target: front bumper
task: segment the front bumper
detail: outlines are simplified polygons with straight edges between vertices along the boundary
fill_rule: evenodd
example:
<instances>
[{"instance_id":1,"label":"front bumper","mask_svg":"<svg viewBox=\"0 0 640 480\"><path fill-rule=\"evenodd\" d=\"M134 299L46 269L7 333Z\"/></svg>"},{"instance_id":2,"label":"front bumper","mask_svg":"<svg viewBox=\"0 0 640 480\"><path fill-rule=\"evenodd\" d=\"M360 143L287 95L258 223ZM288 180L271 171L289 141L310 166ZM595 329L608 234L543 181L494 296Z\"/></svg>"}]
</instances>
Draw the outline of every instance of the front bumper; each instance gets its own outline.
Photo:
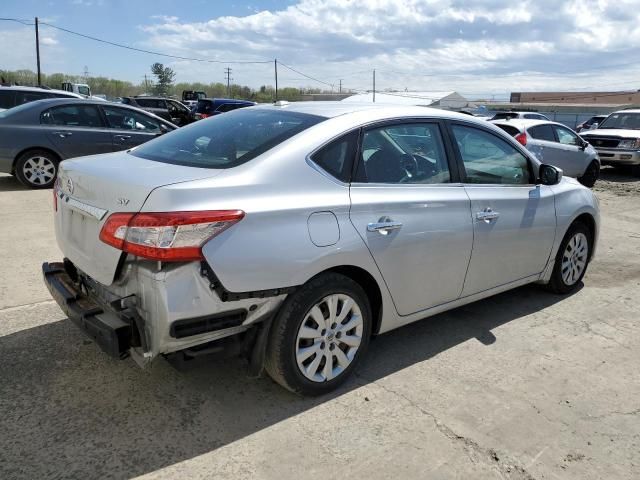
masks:
<instances>
[{"instance_id":1,"label":"front bumper","mask_svg":"<svg viewBox=\"0 0 640 480\"><path fill-rule=\"evenodd\" d=\"M133 334L132 324L122 319L123 311L119 315L109 310L106 306L99 303L81 291L66 270L63 263L43 263L42 268L44 280L49 291L60 307L70 320L96 342L104 352L115 358L122 358L126 357L131 346L131 341Z\"/></svg>"},{"instance_id":2,"label":"front bumper","mask_svg":"<svg viewBox=\"0 0 640 480\"><path fill-rule=\"evenodd\" d=\"M596 148L602 165L640 165L640 151L633 150L604 149Z\"/></svg>"}]
</instances>

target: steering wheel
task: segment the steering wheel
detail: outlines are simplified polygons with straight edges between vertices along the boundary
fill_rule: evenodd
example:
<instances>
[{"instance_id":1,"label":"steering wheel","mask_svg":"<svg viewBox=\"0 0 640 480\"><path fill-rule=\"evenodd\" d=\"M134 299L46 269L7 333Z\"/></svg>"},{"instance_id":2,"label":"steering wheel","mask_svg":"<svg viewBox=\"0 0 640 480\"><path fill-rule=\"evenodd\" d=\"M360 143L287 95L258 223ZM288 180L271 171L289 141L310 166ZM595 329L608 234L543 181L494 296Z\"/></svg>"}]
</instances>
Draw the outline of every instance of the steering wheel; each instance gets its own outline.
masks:
<instances>
[{"instance_id":1,"label":"steering wheel","mask_svg":"<svg viewBox=\"0 0 640 480\"><path fill-rule=\"evenodd\" d=\"M435 163L420 155L414 154L403 154L400 159L400 163L402 167L408 174L399 182L402 183L417 176L429 178L438 173Z\"/></svg>"}]
</instances>

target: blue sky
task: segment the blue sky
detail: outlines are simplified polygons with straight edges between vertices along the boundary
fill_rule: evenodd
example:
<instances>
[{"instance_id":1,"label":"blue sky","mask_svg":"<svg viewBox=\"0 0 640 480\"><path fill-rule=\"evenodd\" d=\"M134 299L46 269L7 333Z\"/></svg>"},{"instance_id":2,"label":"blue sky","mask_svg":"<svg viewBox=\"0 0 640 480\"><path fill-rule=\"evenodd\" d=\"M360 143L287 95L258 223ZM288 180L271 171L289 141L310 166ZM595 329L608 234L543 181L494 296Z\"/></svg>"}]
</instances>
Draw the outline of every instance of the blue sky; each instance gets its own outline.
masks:
<instances>
[{"instance_id":1,"label":"blue sky","mask_svg":"<svg viewBox=\"0 0 640 480\"><path fill-rule=\"evenodd\" d=\"M420 90L457 90L472 97L496 95L503 98L509 91L566 89L575 90L640 89L640 11L635 0L363 0L217 1L195 0L1 0L0 16L32 19L36 15L48 23L115 42L175 55L222 60L278 60L325 83L319 83L281 66L279 78L281 85L296 86L337 87L341 78L346 88L370 89L372 68L377 68L377 88ZM92 75L102 75L139 82L157 60L173 67L181 81L223 81L225 64L211 64L174 60L128 51L83 39L42 26L42 66L44 71L81 74L86 64ZM35 68L33 28L0 21L0 69ZM235 82L255 87L273 83L273 65L231 65Z\"/></svg>"}]
</instances>

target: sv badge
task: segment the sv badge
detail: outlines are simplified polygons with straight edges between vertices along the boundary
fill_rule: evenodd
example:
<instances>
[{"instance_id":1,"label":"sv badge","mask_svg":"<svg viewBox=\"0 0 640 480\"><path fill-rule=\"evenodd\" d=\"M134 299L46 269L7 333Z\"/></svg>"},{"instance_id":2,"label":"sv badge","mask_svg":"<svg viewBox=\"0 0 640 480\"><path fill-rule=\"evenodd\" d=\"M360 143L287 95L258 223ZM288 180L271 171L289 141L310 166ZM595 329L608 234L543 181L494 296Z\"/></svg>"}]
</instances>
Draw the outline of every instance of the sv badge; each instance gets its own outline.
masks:
<instances>
[{"instance_id":1,"label":"sv badge","mask_svg":"<svg viewBox=\"0 0 640 480\"><path fill-rule=\"evenodd\" d=\"M126 198L121 197L117 199L118 206L119 205L124 206L128 205L128 204L130 200Z\"/></svg>"}]
</instances>

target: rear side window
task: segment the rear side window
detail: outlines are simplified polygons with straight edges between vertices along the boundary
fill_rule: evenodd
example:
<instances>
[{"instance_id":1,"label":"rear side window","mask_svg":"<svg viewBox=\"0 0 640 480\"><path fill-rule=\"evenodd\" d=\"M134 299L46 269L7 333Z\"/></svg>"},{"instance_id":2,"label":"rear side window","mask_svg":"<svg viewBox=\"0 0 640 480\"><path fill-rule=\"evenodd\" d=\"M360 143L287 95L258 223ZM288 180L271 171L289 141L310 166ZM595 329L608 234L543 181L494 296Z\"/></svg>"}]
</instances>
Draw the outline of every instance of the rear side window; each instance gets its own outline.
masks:
<instances>
[{"instance_id":1,"label":"rear side window","mask_svg":"<svg viewBox=\"0 0 640 480\"><path fill-rule=\"evenodd\" d=\"M0 90L0 108L7 109L12 108L14 105L14 91Z\"/></svg>"},{"instance_id":2,"label":"rear side window","mask_svg":"<svg viewBox=\"0 0 640 480\"><path fill-rule=\"evenodd\" d=\"M313 115L267 109L241 109L224 115L218 115L164 135L131 151L132 155L160 162L187 166L218 169L235 167L258 156L306 129L326 119Z\"/></svg>"},{"instance_id":3,"label":"rear side window","mask_svg":"<svg viewBox=\"0 0 640 480\"><path fill-rule=\"evenodd\" d=\"M544 120L545 118L545 117L539 114L525 114L524 117L526 119L531 119Z\"/></svg>"},{"instance_id":4,"label":"rear side window","mask_svg":"<svg viewBox=\"0 0 640 480\"><path fill-rule=\"evenodd\" d=\"M328 173L342 182L349 182L359 135L357 130L333 141L316 152L311 158L313 161Z\"/></svg>"},{"instance_id":5,"label":"rear side window","mask_svg":"<svg viewBox=\"0 0 640 480\"><path fill-rule=\"evenodd\" d=\"M511 136L515 136L522 132L516 127L508 125L497 124L495 125L504 131Z\"/></svg>"},{"instance_id":6,"label":"rear side window","mask_svg":"<svg viewBox=\"0 0 640 480\"><path fill-rule=\"evenodd\" d=\"M104 126L98 108L92 105L67 105L65 106L53 107L41 113L41 123L48 125L55 125L79 127L86 127L99 128Z\"/></svg>"},{"instance_id":7,"label":"rear side window","mask_svg":"<svg viewBox=\"0 0 640 480\"><path fill-rule=\"evenodd\" d=\"M544 124L542 125L537 125L529 128L528 131L529 135L533 138L546 141L557 142L556 141L552 127L548 124Z\"/></svg>"}]
</instances>

